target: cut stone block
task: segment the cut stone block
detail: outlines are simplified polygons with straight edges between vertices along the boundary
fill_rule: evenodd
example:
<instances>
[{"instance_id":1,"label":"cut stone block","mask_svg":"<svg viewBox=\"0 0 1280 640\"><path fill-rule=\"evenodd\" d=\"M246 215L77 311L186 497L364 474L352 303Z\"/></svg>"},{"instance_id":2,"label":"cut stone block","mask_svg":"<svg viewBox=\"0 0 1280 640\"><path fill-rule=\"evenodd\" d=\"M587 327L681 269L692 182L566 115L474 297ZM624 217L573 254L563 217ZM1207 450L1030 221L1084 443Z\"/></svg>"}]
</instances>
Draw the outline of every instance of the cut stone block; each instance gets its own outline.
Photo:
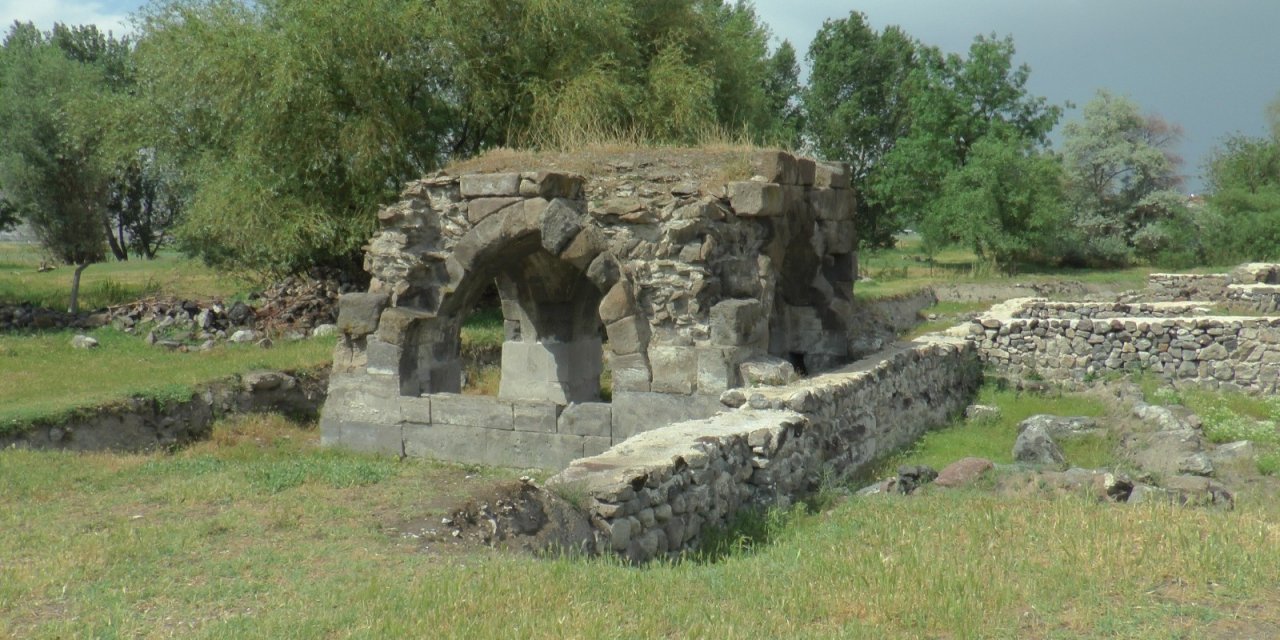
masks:
<instances>
[{"instance_id":1,"label":"cut stone block","mask_svg":"<svg viewBox=\"0 0 1280 640\"><path fill-rule=\"evenodd\" d=\"M761 339L759 333L763 311L763 305L757 300L732 299L720 302L713 306L710 313L711 335L711 342L716 345L733 346L751 344Z\"/></svg>"},{"instance_id":2,"label":"cut stone block","mask_svg":"<svg viewBox=\"0 0 1280 640\"><path fill-rule=\"evenodd\" d=\"M740 386L738 368L739 361L744 358L749 351L745 349L736 347L697 348L697 391L704 394L721 393L728 389Z\"/></svg>"},{"instance_id":3,"label":"cut stone block","mask_svg":"<svg viewBox=\"0 0 1280 640\"><path fill-rule=\"evenodd\" d=\"M486 197L472 200L467 205L467 220L473 224L476 224L493 214L513 205L524 202L521 198L511 197Z\"/></svg>"},{"instance_id":4,"label":"cut stone block","mask_svg":"<svg viewBox=\"0 0 1280 640\"><path fill-rule=\"evenodd\" d=\"M646 350L650 336L650 328L647 322L641 316L631 316L609 324L606 328L609 339L610 348L615 355L627 355L641 352Z\"/></svg>"},{"instance_id":5,"label":"cut stone block","mask_svg":"<svg viewBox=\"0 0 1280 640\"><path fill-rule=\"evenodd\" d=\"M755 169L756 173L772 183L784 185L795 185L798 181L798 171L796 158L790 154L779 151L766 151L760 153L757 159Z\"/></svg>"},{"instance_id":6,"label":"cut stone block","mask_svg":"<svg viewBox=\"0 0 1280 640\"><path fill-rule=\"evenodd\" d=\"M780 185L769 183L750 181L752 182L731 182L728 186L730 203L737 215L750 217L755 216L777 216L783 214L784 194Z\"/></svg>"},{"instance_id":7,"label":"cut stone block","mask_svg":"<svg viewBox=\"0 0 1280 640\"><path fill-rule=\"evenodd\" d=\"M826 187L840 189L846 189L850 187L850 179L851 173L848 164L827 162L816 162L814 185L816 187Z\"/></svg>"},{"instance_id":8,"label":"cut stone block","mask_svg":"<svg viewBox=\"0 0 1280 640\"><path fill-rule=\"evenodd\" d=\"M651 388L651 374L647 359L644 353L626 355L616 355L612 357L610 362L613 376L613 387L615 394L619 391L648 392Z\"/></svg>"},{"instance_id":9,"label":"cut stone block","mask_svg":"<svg viewBox=\"0 0 1280 640\"><path fill-rule=\"evenodd\" d=\"M696 394L685 396L665 393L641 392L615 392L612 402L613 426L612 434L614 445L638 433L688 420L706 418L714 415L722 409L718 394Z\"/></svg>"},{"instance_id":10,"label":"cut stone block","mask_svg":"<svg viewBox=\"0 0 1280 640\"><path fill-rule=\"evenodd\" d=\"M432 425L449 425L470 426L485 429L514 430L514 416L512 403L486 396L468 396L444 393L431 395Z\"/></svg>"},{"instance_id":11,"label":"cut stone block","mask_svg":"<svg viewBox=\"0 0 1280 640\"><path fill-rule=\"evenodd\" d=\"M817 218L821 220L836 221L849 221L853 220L855 202L853 192L847 189L817 188L809 190L809 202Z\"/></svg>"},{"instance_id":12,"label":"cut stone block","mask_svg":"<svg viewBox=\"0 0 1280 640\"><path fill-rule=\"evenodd\" d=\"M515 430L549 433L557 432L558 417L561 411L562 406L550 402L538 403L517 402L513 404Z\"/></svg>"},{"instance_id":13,"label":"cut stone block","mask_svg":"<svg viewBox=\"0 0 1280 640\"><path fill-rule=\"evenodd\" d=\"M651 390L655 392L682 394L692 393L695 387L697 371L697 355L695 349L691 347L651 346L648 350L649 362L652 373Z\"/></svg>"},{"instance_id":14,"label":"cut stone block","mask_svg":"<svg viewBox=\"0 0 1280 640\"><path fill-rule=\"evenodd\" d=\"M429 397L419 397L405 396L400 399L401 417L403 421L408 422L424 424L430 424L432 420L431 415L431 403Z\"/></svg>"},{"instance_id":15,"label":"cut stone block","mask_svg":"<svg viewBox=\"0 0 1280 640\"><path fill-rule=\"evenodd\" d=\"M379 318L389 303L389 296L384 293L346 293L341 296L339 302L339 313L337 322L338 330L350 337L355 338L373 333L377 329Z\"/></svg>"},{"instance_id":16,"label":"cut stone block","mask_svg":"<svg viewBox=\"0 0 1280 640\"><path fill-rule=\"evenodd\" d=\"M797 183L802 186L810 186L814 184L816 173L816 164L815 160L808 158L796 158L797 170Z\"/></svg>"},{"instance_id":17,"label":"cut stone block","mask_svg":"<svg viewBox=\"0 0 1280 640\"><path fill-rule=\"evenodd\" d=\"M460 191L462 196L467 198L519 196L520 177L519 173L494 173L490 174L481 174L465 175L460 177Z\"/></svg>"},{"instance_id":18,"label":"cut stone block","mask_svg":"<svg viewBox=\"0 0 1280 640\"><path fill-rule=\"evenodd\" d=\"M559 433L574 435L601 437L607 439L611 438L612 426L612 406L608 403L573 403L563 408L559 418Z\"/></svg>"},{"instance_id":19,"label":"cut stone block","mask_svg":"<svg viewBox=\"0 0 1280 640\"><path fill-rule=\"evenodd\" d=\"M584 437L551 433L490 429L466 426L434 424L430 426L418 425L405 425L403 432L405 454L414 457L461 461L487 465L524 468L560 469L583 455Z\"/></svg>"}]
</instances>

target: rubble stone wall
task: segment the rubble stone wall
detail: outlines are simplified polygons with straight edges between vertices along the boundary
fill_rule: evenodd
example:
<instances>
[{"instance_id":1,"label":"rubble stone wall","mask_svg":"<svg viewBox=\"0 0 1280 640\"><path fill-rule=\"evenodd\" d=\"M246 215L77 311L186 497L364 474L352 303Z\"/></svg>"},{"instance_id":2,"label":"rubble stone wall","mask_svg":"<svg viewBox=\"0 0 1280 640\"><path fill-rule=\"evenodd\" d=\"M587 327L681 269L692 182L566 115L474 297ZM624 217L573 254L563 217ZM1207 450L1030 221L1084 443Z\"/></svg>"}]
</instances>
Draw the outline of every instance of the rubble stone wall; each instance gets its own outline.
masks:
<instances>
[{"instance_id":1,"label":"rubble stone wall","mask_svg":"<svg viewBox=\"0 0 1280 640\"><path fill-rule=\"evenodd\" d=\"M1204 314L1209 310L1203 303L1193 302L1164 302L1142 303L1107 302L1066 302L1035 298L1006 301L1006 303L1018 303L1012 315L1016 318L1061 319L1079 319L1083 318L1096 319L1123 318L1170 318Z\"/></svg>"},{"instance_id":2,"label":"rubble stone wall","mask_svg":"<svg viewBox=\"0 0 1280 640\"><path fill-rule=\"evenodd\" d=\"M783 387L732 390L723 399L735 408L707 419L684 422L644 432L600 454L575 461L548 483L587 497L587 509L602 549L610 549L637 563L697 547L709 528L724 528L740 509L789 504L815 491L823 479L850 474L880 456L911 443L929 428L941 425L966 406L982 379L974 346L963 340L936 337L898 344L870 359Z\"/></svg>"},{"instance_id":3,"label":"rubble stone wall","mask_svg":"<svg viewBox=\"0 0 1280 640\"><path fill-rule=\"evenodd\" d=\"M1098 319L999 318L987 316L974 321L967 329L983 360L1001 374L1020 379L1040 379L1073 387L1113 373L1149 371L1171 380L1224 389L1258 393L1275 393L1280 379L1280 317L1225 317L1219 316L1164 318L1137 317Z\"/></svg>"}]
</instances>

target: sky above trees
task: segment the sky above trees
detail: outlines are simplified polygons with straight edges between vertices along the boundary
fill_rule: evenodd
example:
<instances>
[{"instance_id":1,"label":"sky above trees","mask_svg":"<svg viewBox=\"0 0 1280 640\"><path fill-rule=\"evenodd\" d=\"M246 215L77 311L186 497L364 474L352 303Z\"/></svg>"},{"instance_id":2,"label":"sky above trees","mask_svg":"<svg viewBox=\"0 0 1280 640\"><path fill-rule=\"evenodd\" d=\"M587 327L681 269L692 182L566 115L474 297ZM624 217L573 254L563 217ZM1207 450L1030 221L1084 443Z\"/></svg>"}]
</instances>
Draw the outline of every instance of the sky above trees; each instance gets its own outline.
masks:
<instances>
[{"instance_id":1,"label":"sky above trees","mask_svg":"<svg viewBox=\"0 0 1280 640\"><path fill-rule=\"evenodd\" d=\"M779 39L790 39L802 57L824 19L846 17L852 8L865 13L875 29L896 23L915 38L949 52L964 52L977 34L1012 35L1018 49L1016 60L1033 68L1027 90L1060 104L1068 100L1082 106L1101 88L1130 97L1141 106L1183 126L1186 133L1180 149L1186 160L1187 190L1202 188L1201 166L1211 147L1229 134L1263 135L1266 131L1263 109L1280 91L1280 41L1273 34L1280 21L1280 3L1273 0L1125 0L1050 0L1030 2L1023 0L866 0L755 0L757 11ZM0 25L29 20L46 29L56 20L70 24L92 23L118 34L127 23L127 15L143 4L138 0L0 0ZM1067 111L1064 122L1080 118L1079 108Z\"/></svg>"}]
</instances>

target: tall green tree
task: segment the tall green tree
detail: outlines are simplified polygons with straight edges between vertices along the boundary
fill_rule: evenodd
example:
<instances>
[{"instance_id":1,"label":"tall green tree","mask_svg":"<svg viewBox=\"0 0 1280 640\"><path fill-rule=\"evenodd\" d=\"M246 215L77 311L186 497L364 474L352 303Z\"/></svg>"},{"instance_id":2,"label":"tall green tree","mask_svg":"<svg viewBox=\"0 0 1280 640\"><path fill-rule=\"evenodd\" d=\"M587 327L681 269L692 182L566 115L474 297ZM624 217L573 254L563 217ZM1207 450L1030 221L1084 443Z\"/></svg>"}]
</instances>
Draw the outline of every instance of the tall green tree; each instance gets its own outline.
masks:
<instances>
[{"instance_id":1,"label":"tall green tree","mask_svg":"<svg viewBox=\"0 0 1280 640\"><path fill-rule=\"evenodd\" d=\"M1181 136L1180 128L1155 115L1143 113L1133 100L1104 90L1084 106L1081 120L1068 122L1063 129L1065 167L1069 178L1068 196L1073 207L1081 254L1076 259L1092 264L1124 264L1137 256L1135 248L1149 254L1167 241L1161 239L1162 223L1184 215L1184 199L1179 191L1181 160L1173 150Z\"/></svg>"},{"instance_id":2,"label":"tall green tree","mask_svg":"<svg viewBox=\"0 0 1280 640\"><path fill-rule=\"evenodd\" d=\"M919 64L908 79L911 89L908 98L910 121L909 131L884 158L869 183L865 198L882 203L891 219L903 222L913 221L932 208L941 196L947 175L966 166L972 148L994 129L1003 135L1023 138L1026 145L1043 145L1061 115L1061 108L1029 93L1025 87L1030 74L1029 66L1013 64L1015 49L1012 38L977 36L966 55L944 54L933 48L919 49Z\"/></svg>"},{"instance_id":3,"label":"tall green tree","mask_svg":"<svg viewBox=\"0 0 1280 640\"><path fill-rule=\"evenodd\" d=\"M416 178L441 161L452 122L444 88L427 5L411 0L263 0L251 3L234 0L158 0L141 10L141 38L137 51L144 116L132 123L158 155L180 167L191 190L190 203L177 232L181 246L220 267L275 272L297 272L317 263L355 269L359 248L373 230L375 208L393 196L405 180Z\"/></svg>"},{"instance_id":4,"label":"tall green tree","mask_svg":"<svg viewBox=\"0 0 1280 640\"><path fill-rule=\"evenodd\" d=\"M93 108L108 90L112 71L92 55L86 44L108 42L92 27L67 28L59 24L47 35L30 24L18 23L10 28L0 53L0 180L11 208L29 223L47 251L64 263L74 265L69 310L78 311L79 284L84 269L106 257L106 202L111 175L101 155L101 141L106 123Z\"/></svg>"},{"instance_id":5,"label":"tall green tree","mask_svg":"<svg viewBox=\"0 0 1280 640\"><path fill-rule=\"evenodd\" d=\"M936 245L958 242L970 246L979 257L1007 273L1014 272L1020 262L1047 262L1056 255L1062 230L1069 219L1063 196L1063 174L1061 164L1039 144L1007 126L996 126L968 149L968 159L962 167L945 175L939 198L932 204L920 225L926 242Z\"/></svg>"},{"instance_id":6,"label":"tall green tree","mask_svg":"<svg viewBox=\"0 0 1280 640\"><path fill-rule=\"evenodd\" d=\"M874 197L870 186L885 157L910 130L911 116L909 105L912 73L919 67L919 44L897 27L891 26L878 33L870 27L864 14L853 11L847 18L825 21L812 42L807 55L811 66L809 84L803 94L806 130L820 157L850 163L852 182L861 199L856 213L860 242L865 246L886 246L892 244L894 234L903 227L903 222L893 217L884 200Z\"/></svg>"},{"instance_id":7,"label":"tall green tree","mask_svg":"<svg viewBox=\"0 0 1280 640\"><path fill-rule=\"evenodd\" d=\"M1212 154L1206 166L1206 174L1209 191L1208 210L1198 217L1204 232L1201 238L1207 259L1215 263L1280 259L1280 131L1276 131L1277 138L1256 138L1238 135L1227 138Z\"/></svg>"}]
</instances>

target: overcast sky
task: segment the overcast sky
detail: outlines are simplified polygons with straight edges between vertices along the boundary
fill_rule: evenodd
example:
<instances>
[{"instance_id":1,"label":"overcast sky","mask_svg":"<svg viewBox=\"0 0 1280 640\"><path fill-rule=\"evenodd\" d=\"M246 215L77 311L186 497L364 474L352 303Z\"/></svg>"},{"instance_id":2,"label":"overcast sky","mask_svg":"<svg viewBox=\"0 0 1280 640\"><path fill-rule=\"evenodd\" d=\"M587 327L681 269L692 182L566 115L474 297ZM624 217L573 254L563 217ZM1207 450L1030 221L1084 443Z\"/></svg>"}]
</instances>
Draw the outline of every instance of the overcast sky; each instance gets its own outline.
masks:
<instances>
[{"instance_id":1,"label":"overcast sky","mask_svg":"<svg viewBox=\"0 0 1280 640\"><path fill-rule=\"evenodd\" d=\"M1145 108L1181 125L1187 132L1181 147L1191 191L1200 188L1200 166L1211 147L1223 137L1236 132L1261 136L1265 131L1263 107L1280 93L1280 0L755 0L758 13L778 38L791 40L803 58L811 38L825 20L846 17L852 9L863 12L877 30L894 23L919 40L951 52L964 52L976 34L1012 35L1018 50L1017 60L1032 67L1029 90L1059 104L1069 101L1081 105L1101 87L1129 96ZM138 0L0 0L0 25L27 19L46 29L56 20L73 24L92 23L119 33L125 28L127 15L143 3ZM1078 117L1078 111L1068 111L1066 119Z\"/></svg>"}]
</instances>

